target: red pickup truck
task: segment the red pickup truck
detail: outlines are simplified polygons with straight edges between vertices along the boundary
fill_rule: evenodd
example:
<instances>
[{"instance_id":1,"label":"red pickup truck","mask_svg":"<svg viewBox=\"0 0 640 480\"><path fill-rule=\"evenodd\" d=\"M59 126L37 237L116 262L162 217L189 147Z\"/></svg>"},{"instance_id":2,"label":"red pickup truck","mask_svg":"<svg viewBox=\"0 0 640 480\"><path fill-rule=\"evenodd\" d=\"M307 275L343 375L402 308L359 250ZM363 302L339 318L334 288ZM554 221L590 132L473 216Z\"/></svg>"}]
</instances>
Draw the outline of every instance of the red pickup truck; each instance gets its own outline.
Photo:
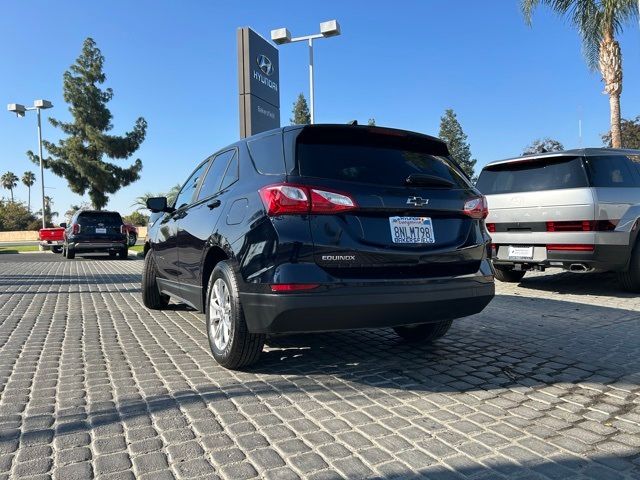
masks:
<instances>
[{"instance_id":1,"label":"red pickup truck","mask_svg":"<svg viewBox=\"0 0 640 480\"><path fill-rule=\"evenodd\" d=\"M65 229L62 227L54 227L50 228L44 228L39 230L39 239L40 245L43 250L47 250L51 249L55 253L61 253L64 239L64 233Z\"/></svg>"}]
</instances>

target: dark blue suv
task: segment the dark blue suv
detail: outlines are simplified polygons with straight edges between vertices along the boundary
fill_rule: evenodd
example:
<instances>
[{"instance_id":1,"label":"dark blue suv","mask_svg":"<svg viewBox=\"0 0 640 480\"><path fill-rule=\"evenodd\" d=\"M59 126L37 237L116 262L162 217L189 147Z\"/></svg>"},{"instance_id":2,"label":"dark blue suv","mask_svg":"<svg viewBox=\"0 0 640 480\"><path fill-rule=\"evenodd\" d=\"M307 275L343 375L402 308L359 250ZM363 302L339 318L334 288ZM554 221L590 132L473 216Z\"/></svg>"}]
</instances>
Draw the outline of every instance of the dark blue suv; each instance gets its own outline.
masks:
<instances>
[{"instance_id":1,"label":"dark blue suv","mask_svg":"<svg viewBox=\"0 0 640 480\"><path fill-rule=\"evenodd\" d=\"M226 368L239 368L257 361L267 334L381 327L391 327L408 341L429 341L445 335L453 319L480 312L494 296L493 270L489 262L490 240L483 222L488 213L485 200L449 156L446 144L436 138L397 129L347 125L288 126L244 139L217 152L199 164L183 186L173 206L162 197L149 199L147 206L153 212L162 212L149 227L142 287L144 304L151 309L165 308L171 297L205 312L210 343L215 359Z\"/></svg>"}]
</instances>

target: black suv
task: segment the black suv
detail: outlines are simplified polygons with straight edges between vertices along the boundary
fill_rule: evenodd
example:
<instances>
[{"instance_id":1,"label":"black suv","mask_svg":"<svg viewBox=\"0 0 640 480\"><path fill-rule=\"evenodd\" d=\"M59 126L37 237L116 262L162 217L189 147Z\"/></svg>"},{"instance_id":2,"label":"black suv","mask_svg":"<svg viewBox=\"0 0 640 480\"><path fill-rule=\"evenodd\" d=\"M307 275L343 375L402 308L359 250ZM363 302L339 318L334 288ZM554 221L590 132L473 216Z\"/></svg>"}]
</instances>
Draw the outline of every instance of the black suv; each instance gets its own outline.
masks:
<instances>
[{"instance_id":1,"label":"black suv","mask_svg":"<svg viewBox=\"0 0 640 480\"><path fill-rule=\"evenodd\" d=\"M62 223L61 226L65 228L63 247L63 255L69 259L75 258L76 253L108 252L110 257L115 259L116 255L125 260L128 256L128 237L126 228L119 212L81 210L74 214L69 224Z\"/></svg>"},{"instance_id":2,"label":"black suv","mask_svg":"<svg viewBox=\"0 0 640 480\"><path fill-rule=\"evenodd\" d=\"M494 296L493 272L489 261L490 241L483 222L488 212L483 198L448 155L446 144L436 138L396 129L345 125L289 126L244 139L220 151L200 163L184 185L171 207L163 197L149 199L147 206L153 212L165 212L149 228L142 285L143 304L152 309L166 308L170 296L205 312L210 345L215 359L226 368L238 368L255 362L261 353L266 334L380 327L392 327L404 339L430 341L445 334L453 319L481 312Z\"/></svg>"}]
</instances>

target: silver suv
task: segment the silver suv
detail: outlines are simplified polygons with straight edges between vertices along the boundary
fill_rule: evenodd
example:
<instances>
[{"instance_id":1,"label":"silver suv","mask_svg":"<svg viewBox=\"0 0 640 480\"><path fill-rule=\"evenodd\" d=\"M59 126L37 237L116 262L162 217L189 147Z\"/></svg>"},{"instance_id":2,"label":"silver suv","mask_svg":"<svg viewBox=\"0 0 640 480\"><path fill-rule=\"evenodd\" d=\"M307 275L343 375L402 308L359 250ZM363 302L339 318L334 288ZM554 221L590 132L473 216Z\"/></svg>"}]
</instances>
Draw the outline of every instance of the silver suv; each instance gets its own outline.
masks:
<instances>
[{"instance_id":1,"label":"silver suv","mask_svg":"<svg viewBox=\"0 0 640 480\"><path fill-rule=\"evenodd\" d=\"M640 150L600 149L572 150L534 155L493 162L484 167L477 182L477 187L487 198L490 212L486 224L492 239L493 262L498 280L518 283L529 269L544 270L549 267L562 268L577 272L598 271L617 271L622 286L629 291L640 291L640 248L636 246L640 216Z\"/></svg>"}]
</instances>

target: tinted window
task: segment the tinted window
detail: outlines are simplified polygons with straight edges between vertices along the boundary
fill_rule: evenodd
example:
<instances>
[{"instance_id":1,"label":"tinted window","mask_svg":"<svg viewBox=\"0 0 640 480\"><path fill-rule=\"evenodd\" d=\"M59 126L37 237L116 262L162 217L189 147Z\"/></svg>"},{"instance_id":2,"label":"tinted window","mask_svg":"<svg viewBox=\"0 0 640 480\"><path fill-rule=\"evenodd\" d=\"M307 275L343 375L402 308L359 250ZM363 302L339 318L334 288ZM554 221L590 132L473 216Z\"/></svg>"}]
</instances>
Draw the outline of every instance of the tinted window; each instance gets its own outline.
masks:
<instances>
[{"instance_id":1,"label":"tinted window","mask_svg":"<svg viewBox=\"0 0 640 480\"><path fill-rule=\"evenodd\" d=\"M587 157L586 163L592 187L635 187L639 186L636 176L637 174L633 165L632 161L625 156L601 156L599 157Z\"/></svg>"},{"instance_id":2,"label":"tinted window","mask_svg":"<svg viewBox=\"0 0 640 480\"><path fill-rule=\"evenodd\" d=\"M121 217L119 213L115 212L85 212L79 214L76 221L78 223L85 226L95 226L99 224L110 225L121 225L123 222Z\"/></svg>"},{"instance_id":3,"label":"tinted window","mask_svg":"<svg viewBox=\"0 0 640 480\"><path fill-rule=\"evenodd\" d=\"M438 142L400 135L384 135L367 131L354 130L347 132L338 131L327 134L318 128L318 132L304 132L299 136L296 151L296 156L301 175L306 176L372 184L402 186L410 174L426 174L439 177L450 181L459 188L468 188L468 184L461 174L446 156L444 145Z\"/></svg>"},{"instance_id":4,"label":"tinted window","mask_svg":"<svg viewBox=\"0 0 640 480\"><path fill-rule=\"evenodd\" d=\"M554 158L540 159L504 164L485 168L480 175L476 187L484 194L496 194L587 187L588 183L582 164L582 157L558 157Z\"/></svg>"},{"instance_id":5,"label":"tinted window","mask_svg":"<svg viewBox=\"0 0 640 480\"><path fill-rule=\"evenodd\" d=\"M199 193L198 199L206 198L218 192L230 159L235 155L235 150L230 150L219 154L213 159L213 162L206 175Z\"/></svg>"},{"instance_id":6,"label":"tinted window","mask_svg":"<svg viewBox=\"0 0 640 480\"><path fill-rule=\"evenodd\" d=\"M284 174L285 170L282 137L281 132L247 142L247 146L249 150L252 160L257 171L262 174Z\"/></svg>"},{"instance_id":7,"label":"tinted window","mask_svg":"<svg viewBox=\"0 0 640 480\"><path fill-rule=\"evenodd\" d=\"M201 164L185 183L177 197L174 205L176 209L184 206L192 203L194 196L196 190L202 175L203 175L208 162L203 162L205 163Z\"/></svg>"},{"instance_id":8,"label":"tinted window","mask_svg":"<svg viewBox=\"0 0 640 480\"><path fill-rule=\"evenodd\" d=\"M238 154L234 155L229 164L222 183L220 189L223 190L227 188L234 183L239 179L239 167Z\"/></svg>"}]
</instances>

